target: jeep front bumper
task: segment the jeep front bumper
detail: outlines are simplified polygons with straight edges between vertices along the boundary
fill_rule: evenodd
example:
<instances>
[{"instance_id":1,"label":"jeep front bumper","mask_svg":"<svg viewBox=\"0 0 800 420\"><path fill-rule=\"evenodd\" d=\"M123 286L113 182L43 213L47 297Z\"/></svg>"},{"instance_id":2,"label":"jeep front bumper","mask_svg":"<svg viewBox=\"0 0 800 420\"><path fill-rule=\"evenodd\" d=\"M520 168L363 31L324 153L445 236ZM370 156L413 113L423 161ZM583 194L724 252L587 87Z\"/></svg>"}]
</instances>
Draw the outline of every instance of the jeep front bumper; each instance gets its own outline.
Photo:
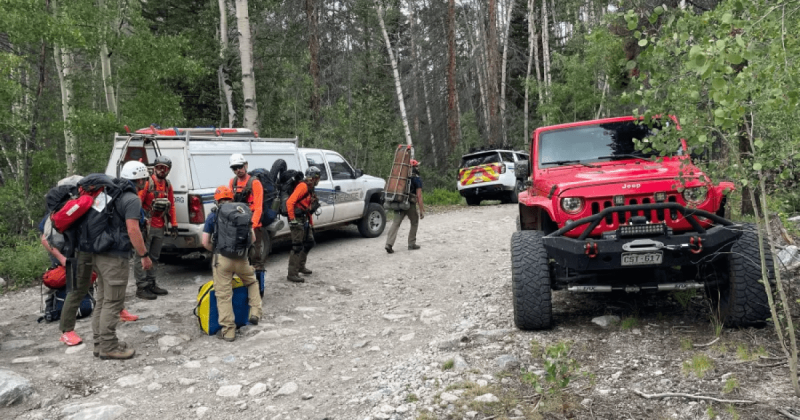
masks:
<instances>
[{"instance_id":1,"label":"jeep front bumper","mask_svg":"<svg viewBox=\"0 0 800 420\"><path fill-rule=\"evenodd\" d=\"M696 263L732 243L742 234L741 226L709 212L695 209L689 209L676 203L659 203L642 205L611 207L607 208L595 215L578 220L544 237L543 244L549 256L563 267L584 272L614 270L632 268L654 268L680 266ZM694 231L675 234L664 223L624 225L614 232L605 232L602 238L589 238L588 233L592 231L603 218L614 212L628 212L667 209L679 212L693 226ZM564 234L582 225L589 225L578 238L565 237ZM697 216L713 221L716 225L706 229L700 226Z\"/></svg>"}]
</instances>

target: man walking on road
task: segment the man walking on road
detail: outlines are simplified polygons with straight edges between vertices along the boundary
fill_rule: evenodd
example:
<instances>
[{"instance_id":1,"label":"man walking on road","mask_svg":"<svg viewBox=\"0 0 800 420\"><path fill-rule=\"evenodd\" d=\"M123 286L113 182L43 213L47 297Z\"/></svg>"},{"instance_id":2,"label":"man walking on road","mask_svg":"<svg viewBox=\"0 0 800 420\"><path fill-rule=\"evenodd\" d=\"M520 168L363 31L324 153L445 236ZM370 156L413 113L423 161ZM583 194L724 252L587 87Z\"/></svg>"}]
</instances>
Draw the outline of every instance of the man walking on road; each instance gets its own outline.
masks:
<instances>
[{"instance_id":1,"label":"man walking on road","mask_svg":"<svg viewBox=\"0 0 800 420\"><path fill-rule=\"evenodd\" d=\"M266 251L264 241L264 235L268 235L267 229L262 228L261 222L263 201L263 187L260 181L251 176L247 173L248 169L248 163L243 155L238 153L230 156L229 161L229 165L236 176L229 183L229 187L232 191L234 195L233 202L239 202L246 203L249 207L252 213L253 229L255 233L255 242L249 252L249 261L255 270L255 274L263 290L266 256Z\"/></svg>"},{"instance_id":2,"label":"man walking on road","mask_svg":"<svg viewBox=\"0 0 800 420\"><path fill-rule=\"evenodd\" d=\"M84 270L92 268L98 274L96 298L96 305L93 313L92 324L94 343L94 355L104 359L131 359L136 351L117 338L116 331L120 312L124 306L125 296L128 279L130 253L132 249L140 259L144 270L149 270L152 266L139 225L141 210L141 203L136 190L142 190L149 175L146 167L142 162L128 161L121 169L121 178L115 180L116 187L120 189L109 195L108 189L96 197L93 208L89 210L80 230L80 251L92 254L91 268L85 264L81 266Z\"/></svg>"},{"instance_id":3,"label":"man walking on road","mask_svg":"<svg viewBox=\"0 0 800 420\"><path fill-rule=\"evenodd\" d=\"M249 314L249 324L257 325L262 314L262 302L258 283L253 268L247 261L247 257L237 258L229 258L222 254L225 241L236 235L236 231L231 232L221 231L226 227L219 220L219 213L224 211L222 206L233 201L233 192L227 186L219 186L215 192L214 197L218 206L209 215L205 222L202 239L202 244L205 249L214 253L212 263L214 287L217 301L218 321L221 327L218 337L227 341L234 341L236 336L235 316L233 311L232 300L233 291L232 286L234 274L238 275L248 292ZM256 235L250 228L250 236L244 240L252 242Z\"/></svg>"},{"instance_id":4,"label":"man walking on road","mask_svg":"<svg viewBox=\"0 0 800 420\"><path fill-rule=\"evenodd\" d=\"M395 211L393 222L389 230L385 247L386 252L390 254L394 252L393 247L400 225L407 215L411 225L408 237L408 250L416 250L422 248L416 242L416 235L419 219L424 219L424 210L422 190L423 186L419 171L419 162L413 159L410 161L412 168L412 172L409 180L411 184L409 196L410 209L403 211ZM419 213L417 210L417 203L419 206Z\"/></svg>"},{"instance_id":5,"label":"man walking on road","mask_svg":"<svg viewBox=\"0 0 800 420\"><path fill-rule=\"evenodd\" d=\"M143 232L146 247L154 263L151 269L144 270L139 258L133 257L134 273L137 289L136 296L143 299L154 300L159 296L168 294L167 290L161 288L156 284L157 268L157 261L160 256L168 220L170 225L169 232L174 239L178 236L173 187L167 178L173 164L169 157L162 155L155 159L155 173L147 181L144 188L138 193L149 221L149 227Z\"/></svg>"},{"instance_id":6,"label":"man walking on road","mask_svg":"<svg viewBox=\"0 0 800 420\"><path fill-rule=\"evenodd\" d=\"M292 246L289 259L287 280L300 283L306 281L297 274L311 275L313 271L306 267L308 253L315 244L313 232L313 215L319 207L319 203L313 188L319 183L321 172L319 168L312 166L306 170L304 181L298 183L291 195L287 200L286 204L291 234Z\"/></svg>"}]
</instances>

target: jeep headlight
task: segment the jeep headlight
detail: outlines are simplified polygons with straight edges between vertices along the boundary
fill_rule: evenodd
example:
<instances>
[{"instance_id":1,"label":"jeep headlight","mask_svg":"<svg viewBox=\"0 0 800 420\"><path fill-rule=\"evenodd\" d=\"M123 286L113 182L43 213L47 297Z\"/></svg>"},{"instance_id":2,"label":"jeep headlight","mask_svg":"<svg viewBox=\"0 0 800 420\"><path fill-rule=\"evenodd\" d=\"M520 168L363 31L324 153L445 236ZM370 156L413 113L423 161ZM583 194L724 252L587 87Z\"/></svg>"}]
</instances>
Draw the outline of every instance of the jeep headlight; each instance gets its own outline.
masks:
<instances>
[{"instance_id":1,"label":"jeep headlight","mask_svg":"<svg viewBox=\"0 0 800 420\"><path fill-rule=\"evenodd\" d=\"M580 212L583 208L584 204L584 200L581 198L573 197L561 198L561 206L564 211L570 214L576 214Z\"/></svg>"},{"instance_id":2,"label":"jeep headlight","mask_svg":"<svg viewBox=\"0 0 800 420\"><path fill-rule=\"evenodd\" d=\"M699 187L687 188L683 191L683 196L684 200L688 203L695 204L699 204L705 201L707 197L708 189L704 186Z\"/></svg>"}]
</instances>

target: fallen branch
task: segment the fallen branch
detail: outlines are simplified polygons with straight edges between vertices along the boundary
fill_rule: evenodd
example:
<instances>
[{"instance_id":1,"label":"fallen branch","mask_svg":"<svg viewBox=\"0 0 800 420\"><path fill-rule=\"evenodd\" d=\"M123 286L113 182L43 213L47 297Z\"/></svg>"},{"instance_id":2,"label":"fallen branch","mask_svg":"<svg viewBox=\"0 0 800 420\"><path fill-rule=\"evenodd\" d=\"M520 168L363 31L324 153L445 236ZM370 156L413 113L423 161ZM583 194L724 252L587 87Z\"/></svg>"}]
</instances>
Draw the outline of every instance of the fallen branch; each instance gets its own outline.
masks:
<instances>
[{"instance_id":1,"label":"fallen branch","mask_svg":"<svg viewBox=\"0 0 800 420\"><path fill-rule=\"evenodd\" d=\"M679 393L646 394L642 392L637 390L633 390L633 392L642 397L648 399L653 399L669 397L680 397L699 400L707 400L714 401L719 403L736 404L753 404L757 401L743 400L725 400L712 397Z\"/></svg>"},{"instance_id":2,"label":"fallen branch","mask_svg":"<svg viewBox=\"0 0 800 420\"><path fill-rule=\"evenodd\" d=\"M800 417L798 417L792 414L786 410L781 408L776 408L777 411L785 416L790 419L795 420L800 420Z\"/></svg>"},{"instance_id":3,"label":"fallen branch","mask_svg":"<svg viewBox=\"0 0 800 420\"><path fill-rule=\"evenodd\" d=\"M719 341L720 337L717 337L717 338L708 343L704 344L694 344L692 345L696 348L707 347L712 345L718 341Z\"/></svg>"},{"instance_id":4,"label":"fallen branch","mask_svg":"<svg viewBox=\"0 0 800 420\"><path fill-rule=\"evenodd\" d=\"M782 361L776 363L763 365L761 364L754 364L755 367L759 367L766 368L779 366L784 365L788 363L788 361Z\"/></svg>"}]
</instances>

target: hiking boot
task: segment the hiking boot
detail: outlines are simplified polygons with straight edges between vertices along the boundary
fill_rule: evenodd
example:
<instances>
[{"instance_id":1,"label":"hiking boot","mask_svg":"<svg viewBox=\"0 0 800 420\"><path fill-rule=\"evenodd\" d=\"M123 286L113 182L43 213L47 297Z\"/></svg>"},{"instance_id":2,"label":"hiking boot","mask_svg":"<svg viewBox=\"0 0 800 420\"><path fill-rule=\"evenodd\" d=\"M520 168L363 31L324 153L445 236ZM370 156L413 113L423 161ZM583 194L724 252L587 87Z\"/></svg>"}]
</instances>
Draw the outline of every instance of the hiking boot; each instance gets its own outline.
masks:
<instances>
[{"instance_id":1,"label":"hiking boot","mask_svg":"<svg viewBox=\"0 0 800 420\"><path fill-rule=\"evenodd\" d=\"M218 330L216 334L217 338L224 340L224 341L231 342L235 341L236 337L235 329L233 330L228 334L227 335L223 334L223 330L221 329L219 330Z\"/></svg>"},{"instance_id":2,"label":"hiking boot","mask_svg":"<svg viewBox=\"0 0 800 420\"><path fill-rule=\"evenodd\" d=\"M133 358L135 354L135 350L133 348L129 348L125 343L120 342L116 348L111 351L107 352L99 351L99 358L103 360L113 359L114 360L124 360Z\"/></svg>"},{"instance_id":3,"label":"hiking boot","mask_svg":"<svg viewBox=\"0 0 800 420\"><path fill-rule=\"evenodd\" d=\"M160 296L167 295L168 291L165 289L159 287L155 284L154 284L148 289L154 294Z\"/></svg>"},{"instance_id":4,"label":"hiking boot","mask_svg":"<svg viewBox=\"0 0 800 420\"><path fill-rule=\"evenodd\" d=\"M139 316L129 313L126 309L122 309L120 313L120 321L127 322L133 322L138 320Z\"/></svg>"},{"instance_id":5,"label":"hiking boot","mask_svg":"<svg viewBox=\"0 0 800 420\"><path fill-rule=\"evenodd\" d=\"M136 297L143 299L149 300L153 300L157 299L157 295L153 293L150 289L151 288L138 288L136 292Z\"/></svg>"},{"instance_id":6,"label":"hiking boot","mask_svg":"<svg viewBox=\"0 0 800 420\"><path fill-rule=\"evenodd\" d=\"M299 273L306 275L310 275L314 272L313 271L304 267L302 267L298 269Z\"/></svg>"},{"instance_id":7,"label":"hiking boot","mask_svg":"<svg viewBox=\"0 0 800 420\"><path fill-rule=\"evenodd\" d=\"M288 281L298 283L303 283L305 280L303 278L296 274L292 274L294 275L288 275L287 278Z\"/></svg>"},{"instance_id":8,"label":"hiking boot","mask_svg":"<svg viewBox=\"0 0 800 420\"><path fill-rule=\"evenodd\" d=\"M387 244L385 247L386 252L390 254L392 254L394 252L392 248L392 245Z\"/></svg>"},{"instance_id":9,"label":"hiking boot","mask_svg":"<svg viewBox=\"0 0 800 420\"><path fill-rule=\"evenodd\" d=\"M248 322L253 325L258 325L259 321L259 318L255 316L250 316Z\"/></svg>"},{"instance_id":10,"label":"hiking boot","mask_svg":"<svg viewBox=\"0 0 800 420\"><path fill-rule=\"evenodd\" d=\"M74 346L79 344L83 341L74 331L68 331L61 334L60 341L64 343L68 346Z\"/></svg>"},{"instance_id":11,"label":"hiking boot","mask_svg":"<svg viewBox=\"0 0 800 420\"><path fill-rule=\"evenodd\" d=\"M93 356L95 357L99 357L99 349L97 345L94 345L93 352Z\"/></svg>"},{"instance_id":12,"label":"hiking boot","mask_svg":"<svg viewBox=\"0 0 800 420\"><path fill-rule=\"evenodd\" d=\"M408 246L409 251L410 250L417 250L421 248L421 246L414 244L412 244Z\"/></svg>"}]
</instances>

